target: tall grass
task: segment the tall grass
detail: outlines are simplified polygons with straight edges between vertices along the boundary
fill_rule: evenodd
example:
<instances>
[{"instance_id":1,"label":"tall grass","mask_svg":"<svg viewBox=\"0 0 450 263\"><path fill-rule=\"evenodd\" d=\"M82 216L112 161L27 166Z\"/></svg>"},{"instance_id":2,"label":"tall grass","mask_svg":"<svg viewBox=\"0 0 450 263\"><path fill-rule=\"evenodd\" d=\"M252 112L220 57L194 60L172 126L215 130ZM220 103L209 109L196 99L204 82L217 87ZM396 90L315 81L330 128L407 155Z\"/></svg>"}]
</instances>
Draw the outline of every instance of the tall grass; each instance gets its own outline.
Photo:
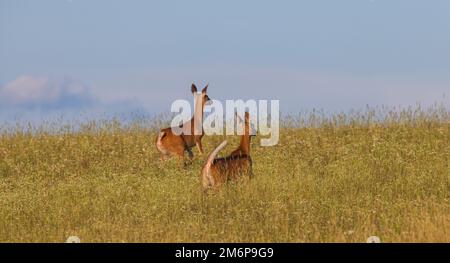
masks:
<instances>
[{"instance_id":1,"label":"tall grass","mask_svg":"<svg viewBox=\"0 0 450 263\"><path fill-rule=\"evenodd\" d=\"M69 235L77 235L84 242L364 242L368 236L377 235L385 242L450 242L450 115L448 109L436 106L430 109L412 108L403 109L379 108L330 115L319 111L305 112L296 116L284 116L279 145L272 147L259 147L259 137L252 142L252 156L254 163L254 179L248 182L227 185L219 190L204 194L200 189L200 170L206 156L202 156L194 149L195 159L190 166L184 168L174 159L162 163L154 145L155 130L167 123L167 118L162 117L151 121L142 119L128 124L116 119L83 121L75 123L54 122L37 126L5 125L0 128L0 242L63 242ZM207 153L222 140L224 136L206 136L202 141ZM225 155L237 145L239 138L235 135L221 154Z\"/></svg>"}]
</instances>

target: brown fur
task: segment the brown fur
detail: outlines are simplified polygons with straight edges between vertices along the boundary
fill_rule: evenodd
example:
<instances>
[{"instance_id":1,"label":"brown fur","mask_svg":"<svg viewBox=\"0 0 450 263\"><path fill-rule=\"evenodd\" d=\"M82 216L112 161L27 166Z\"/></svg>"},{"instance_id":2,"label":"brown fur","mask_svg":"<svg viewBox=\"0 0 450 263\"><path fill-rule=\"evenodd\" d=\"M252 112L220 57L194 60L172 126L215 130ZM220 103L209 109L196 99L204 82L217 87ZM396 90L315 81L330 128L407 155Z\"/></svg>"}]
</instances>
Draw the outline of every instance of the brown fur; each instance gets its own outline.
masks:
<instances>
[{"instance_id":1,"label":"brown fur","mask_svg":"<svg viewBox=\"0 0 450 263\"><path fill-rule=\"evenodd\" d=\"M190 159L194 158L191 149L192 147L197 146L198 149L201 155L203 152L201 141L204 133L202 128L201 134L197 135L194 134L194 115L190 121L182 124L179 128L187 127L186 125L190 124L190 135L184 134L178 135L174 134L171 127L165 128L161 130L156 138L155 143L158 150L162 155L163 159L171 155L179 156L182 160L184 157L184 153L187 151ZM205 103L210 100L206 93L208 85L202 90L201 98L202 100L202 107L201 112L203 113ZM192 93L196 93L198 88L192 83L191 89Z\"/></svg>"},{"instance_id":2,"label":"brown fur","mask_svg":"<svg viewBox=\"0 0 450 263\"><path fill-rule=\"evenodd\" d=\"M227 141L223 141L209 156L202 170L202 185L204 189L211 188L216 188L230 180L236 180L242 177L252 177L252 160L250 154L250 125L249 114L245 113L245 130L244 135L241 136L241 141L239 147L228 156L223 158L215 158L219 151L226 145Z\"/></svg>"}]
</instances>

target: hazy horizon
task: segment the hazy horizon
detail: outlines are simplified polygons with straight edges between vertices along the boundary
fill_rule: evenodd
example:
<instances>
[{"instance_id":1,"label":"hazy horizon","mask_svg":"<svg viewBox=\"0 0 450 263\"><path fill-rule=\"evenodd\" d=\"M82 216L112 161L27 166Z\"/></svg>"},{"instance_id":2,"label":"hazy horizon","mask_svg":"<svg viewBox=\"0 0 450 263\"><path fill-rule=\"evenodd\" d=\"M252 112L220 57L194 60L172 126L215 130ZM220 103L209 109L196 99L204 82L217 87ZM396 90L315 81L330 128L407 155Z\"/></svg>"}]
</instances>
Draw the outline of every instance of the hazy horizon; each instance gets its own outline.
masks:
<instances>
[{"instance_id":1,"label":"hazy horizon","mask_svg":"<svg viewBox=\"0 0 450 263\"><path fill-rule=\"evenodd\" d=\"M315 108L331 112L345 111L372 106L406 106L420 104L426 107L436 102L449 107L450 100L450 2L441 0L431 1L408 0L284 1L231 1L216 3L208 1L106 1L68 0L18 1L0 0L0 121L54 118L53 116L78 116L82 113L95 115L140 112L151 115L170 111L171 103L178 99L192 100L190 85L194 82L199 88L209 83L209 96L214 99L279 99L282 113L294 113Z\"/></svg>"}]
</instances>

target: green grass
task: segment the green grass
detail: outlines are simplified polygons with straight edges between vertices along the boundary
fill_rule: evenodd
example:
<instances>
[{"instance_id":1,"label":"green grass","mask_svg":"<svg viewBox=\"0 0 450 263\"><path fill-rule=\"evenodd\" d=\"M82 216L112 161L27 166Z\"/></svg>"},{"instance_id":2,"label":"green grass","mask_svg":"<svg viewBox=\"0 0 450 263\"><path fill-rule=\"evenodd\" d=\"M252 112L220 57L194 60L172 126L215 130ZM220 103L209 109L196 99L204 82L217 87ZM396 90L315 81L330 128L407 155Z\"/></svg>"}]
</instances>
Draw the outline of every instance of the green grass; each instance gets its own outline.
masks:
<instances>
[{"instance_id":1,"label":"green grass","mask_svg":"<svg viewBox=\"0 0 450 263\"><path fill-rule=\"evenodd\" d=\"M252 142L252 156L254 163L254 180L242 183L229 185L203 195L200 183L200 171L206 157L194 150L195 159L190 166L183 169L175 159L160 163L154 144L155 130L142 122L126 125L116 121L85 122L78 130L68 126L26 127L1 128L0 133L0 242L64 242L69 235L78 235L82 242L364 242L368 236L377 235L385 242L450 242L450 116L448 110L442 107L429 110L414 109L400 110L370 110L326 117L317 112L284 118L279 145L272 147L260 147L258 138ZM204 149L209 152L222 140L223 136L208 136L203 139ZM220 155L228 154L238 143L238 136L231 136L228 145Z\"/></svg>"}]
</instances>

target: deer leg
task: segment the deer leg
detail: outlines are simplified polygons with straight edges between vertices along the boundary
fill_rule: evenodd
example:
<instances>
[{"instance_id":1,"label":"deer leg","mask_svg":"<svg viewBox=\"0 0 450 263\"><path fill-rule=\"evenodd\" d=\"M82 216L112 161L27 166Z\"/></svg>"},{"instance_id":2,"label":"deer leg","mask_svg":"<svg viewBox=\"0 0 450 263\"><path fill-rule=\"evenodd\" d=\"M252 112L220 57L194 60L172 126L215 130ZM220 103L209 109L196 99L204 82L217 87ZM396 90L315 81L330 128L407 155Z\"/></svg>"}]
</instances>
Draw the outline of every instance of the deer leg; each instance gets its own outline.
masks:
<instances>
[{"instance_id":1,"label":"deer leg","mask_svg":"<svg viewBox=\"0 0 450 263\"><path fill-rule=\"evenodd\" d=\"M203 154L203 150L202 147L201 140L197 140L196 143L197 148L199 151L201 156Z\"/></svg>"},{"instance_id":2,"label":"deer leg","mask_svg":"<svg viewBox=\"0 0 450 263\"><path fill-rule=\"evenodd\" d=\"M188 154L189 159L192 160L193 158L193 154L191 149L189 148L186 149L186 150Z\"/></svg>"},{"instance_id":3,"label":"deer leg","mask_svg":"<svg viewBox=\"0 0 450 263\"><path fill-rule=\"evenodd\" d=\"M187 166L190 162L186 162L186 160L184 152L186 150L182 149L180 149L176 152L176 156L178 157L180 167L182 168L186 168ZM190 158L192 156L192 152L190 152L190 150L189 149L188 153ZM189 155L189 151L190 153Z\"/></svg>"},{"instance_id":4,"label":"deer leg","mask_svg":"<svg viewBox=\"0 0 450 263\"><path fill-rule=\"evenodd\" d=\"M162 154L159 159L161 160L159 161L165 161L170 157L168 155L164 154Z\"/></svg>"}]
</instances>

